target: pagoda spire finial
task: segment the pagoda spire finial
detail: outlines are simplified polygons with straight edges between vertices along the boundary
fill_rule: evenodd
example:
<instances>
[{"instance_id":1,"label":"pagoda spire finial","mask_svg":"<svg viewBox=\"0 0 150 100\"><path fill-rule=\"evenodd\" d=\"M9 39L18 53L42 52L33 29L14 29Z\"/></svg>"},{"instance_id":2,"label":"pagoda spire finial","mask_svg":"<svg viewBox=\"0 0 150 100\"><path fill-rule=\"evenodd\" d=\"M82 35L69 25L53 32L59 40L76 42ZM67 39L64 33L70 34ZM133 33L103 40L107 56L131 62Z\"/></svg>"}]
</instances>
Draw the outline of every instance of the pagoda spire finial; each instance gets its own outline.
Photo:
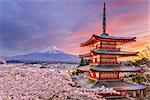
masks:
<instances>
[{"instance_id":1,"label":"pagoda spire finial","mask_svg":"<svg viewBox=\"0 0 150 100\"><path fill-rule=\"evenodd\" d=\"M103 15L103 33L107 32L106 31L106 17L105 10L106 12L105 6L105 2L104 2Z\"/></svg>"},{"instance_id":2,"label":"pagoda spire finial","mask_svg":"<svg viewBox=\"0 0 150 100\"><path fill-rule=\"evenodd\" d=\"M103 34L102 32L101 36L108 36L108 34L106 32L106 13L105 2L104 2L103 15L103 24L102 22Z\"/></svg>"}]
</instances>

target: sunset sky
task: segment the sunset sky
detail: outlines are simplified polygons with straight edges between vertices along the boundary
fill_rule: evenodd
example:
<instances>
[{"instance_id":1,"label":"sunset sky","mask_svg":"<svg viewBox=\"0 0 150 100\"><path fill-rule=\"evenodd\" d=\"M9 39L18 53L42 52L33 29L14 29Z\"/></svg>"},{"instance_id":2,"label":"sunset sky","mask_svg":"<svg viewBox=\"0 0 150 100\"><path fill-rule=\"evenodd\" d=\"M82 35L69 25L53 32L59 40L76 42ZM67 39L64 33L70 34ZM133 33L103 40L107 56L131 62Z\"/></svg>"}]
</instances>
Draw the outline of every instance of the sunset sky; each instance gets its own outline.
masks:
<instances>
[{"instance_id":1,"label":"sunset sky","mask_svg":"<svg viewBox=\"0 0 150 100\"><path fill-rule=\"evenodd\" d=\"M107 26L106 32L110 35L123 37L124 36L128 37L129 36L137 37L137 41L135 43L123 45L123 50L132 51L139 51L149 45L150 47L150 0L0 0L0 55L9 56L21 54L31 53L33 52L42 51L52 46L55 46L59 48L63 51L68 53L77 55L83 52L83 48L80 48L80 43L84 42L88 39L94 34L100 35L102 32L102 17L103 3L106 2L106 6Z\"/></svg>"}]
</instances>

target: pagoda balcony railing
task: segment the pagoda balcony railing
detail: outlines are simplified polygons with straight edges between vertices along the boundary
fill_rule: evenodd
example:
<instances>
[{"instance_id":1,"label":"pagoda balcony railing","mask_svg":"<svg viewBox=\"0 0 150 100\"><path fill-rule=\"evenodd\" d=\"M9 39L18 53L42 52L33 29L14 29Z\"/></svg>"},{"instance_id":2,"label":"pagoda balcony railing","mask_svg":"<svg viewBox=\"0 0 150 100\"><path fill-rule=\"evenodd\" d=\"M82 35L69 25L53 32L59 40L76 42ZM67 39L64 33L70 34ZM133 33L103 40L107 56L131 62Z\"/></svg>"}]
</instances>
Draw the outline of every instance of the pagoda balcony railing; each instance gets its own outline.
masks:
<instances>
[{"instance_id":1,"label":"pagoda balcony railing","mask_svg":"<svg viewBox=\"0 0 150 100\"><path fill-rule=\"evenodd\" d=\"M120 51L120 48L116 48L108 47L102 47L98 49L103 50L111 50Z\"/></svg>"},{"instance_id":2,"label":"pagoda balcony railing","mask_svg":"<svg viewBox=\"0 0 150 100\"><path fill-rule=\"evenodd\" d=\"M99 64L120 64L120 62L102 62Z\"/></svg>"},{"instance_id":3,"label":"pagoda balcony railing","mask_svg":"<svg viewBox=\"0 0 150 100\"><path fill-rule=\"evenodd\" d=\"M90 75L87 77L92 78L98 80L107 80L111 81L116 80L122 80L123 82L124 78L125 77L118 76L120 77L113 78L109 77L111 78L100 78L102 77L97 78L96 76L92 76Z\"/></svg>"}]
</instances>

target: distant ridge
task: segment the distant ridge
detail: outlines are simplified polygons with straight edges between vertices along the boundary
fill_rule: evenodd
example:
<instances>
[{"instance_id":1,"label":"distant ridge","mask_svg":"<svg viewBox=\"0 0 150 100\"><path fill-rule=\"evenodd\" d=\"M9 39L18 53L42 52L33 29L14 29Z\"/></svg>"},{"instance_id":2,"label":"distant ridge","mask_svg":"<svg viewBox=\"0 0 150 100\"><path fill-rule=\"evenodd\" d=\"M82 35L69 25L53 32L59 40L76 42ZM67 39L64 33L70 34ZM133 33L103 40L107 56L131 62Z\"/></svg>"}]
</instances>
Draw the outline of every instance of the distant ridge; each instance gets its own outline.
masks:
<instances>
[{"instance_id":1,"label":"distant ridge","mask_svg":"<svg viewBox=\"0 0 150 100\"><path fill-rule=\"evenodd\" d=\"M78 63L79 61L79 60L78 56L65 53L56 47L54 46L52 46L47 49L43 51L30 53L28 54L20 55L9 57L6 58L6 62L9 63Z\"/></svg>"}]
</instances>

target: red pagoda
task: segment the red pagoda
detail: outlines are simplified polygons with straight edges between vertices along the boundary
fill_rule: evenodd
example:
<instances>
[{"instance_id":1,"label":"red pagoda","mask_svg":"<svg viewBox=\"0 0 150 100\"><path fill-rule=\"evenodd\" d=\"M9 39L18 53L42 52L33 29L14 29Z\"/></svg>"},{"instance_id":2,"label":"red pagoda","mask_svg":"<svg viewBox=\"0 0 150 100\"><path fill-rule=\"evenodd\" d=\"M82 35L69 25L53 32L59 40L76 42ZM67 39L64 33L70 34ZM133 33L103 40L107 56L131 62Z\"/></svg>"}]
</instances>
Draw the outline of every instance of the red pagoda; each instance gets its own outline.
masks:
<instances>
[{"instance_id":1,"label":"red pagoda","mask_svg":"<svg viewBox=\"0 0 150 100\"><path fill-rule=\"evenodd\" d=\"M103 15L103 32L100 36L93 34L92 37L85 42L83 43L81 43L81 47L88 47L86 46L92 47L92 51L91 49L89 53L79 55L81 59L82 58L88 58L92 59L92 62L88 64L90 65L84 66L79 66L77 70L89 72L90 73L88 77L89 78L84 79L84 85L85 87L96 88L103 86L110 88L112 88L123 93L127 93L128 90L134 90L132 91L139 90L141 91L142 93L145 88L146 90L146 86L142 85L133 84L124 81L124 77L120 75L124 72L140 72L144 69L137 67L128 67L118 62L117 58L119 57L128 56L133 56L137 55L138 52L133 52L121 51L121 49L117 47L119 46L126 43L128 43L135 42L136 37L120 37L110 36L110 35L106 33L106 23L105 8L105 4L104 2Z\"/></svg>"}]
</instances>

